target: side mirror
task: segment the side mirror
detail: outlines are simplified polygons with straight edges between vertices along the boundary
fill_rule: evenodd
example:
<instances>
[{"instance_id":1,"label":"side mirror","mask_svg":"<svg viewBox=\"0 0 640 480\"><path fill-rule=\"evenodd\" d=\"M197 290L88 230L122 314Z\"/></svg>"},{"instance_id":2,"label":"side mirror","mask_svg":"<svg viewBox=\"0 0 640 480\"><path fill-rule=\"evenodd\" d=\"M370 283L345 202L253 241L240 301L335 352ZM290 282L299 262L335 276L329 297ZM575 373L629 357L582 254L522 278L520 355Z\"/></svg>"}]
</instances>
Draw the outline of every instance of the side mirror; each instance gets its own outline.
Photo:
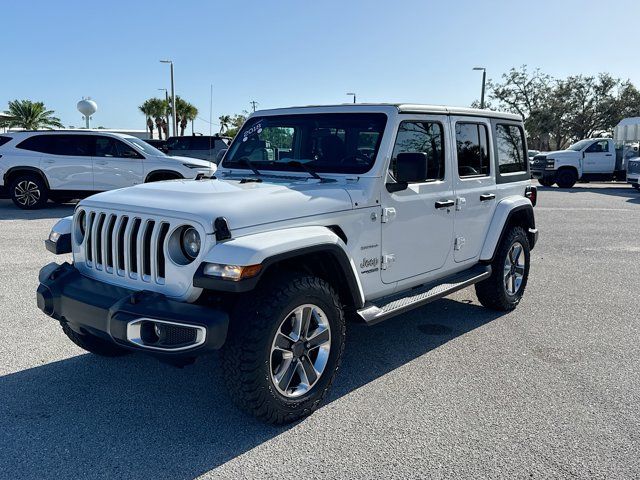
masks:
<instances>
[{"instance_id":1,"label":"side mirror","mask_svg":"<svg viewBox=\"0 0 640 480\"><path fill-rule=\"evenodd\" d=\"M219 151L218 152L216 155L215 163L219 165L228 150L229 149L223 149Z\"/></svg>"},{"instance_id":2,"label":"side mirror","mask_svg":"<svg viewBox=\"0 0 640 480\"><path fill-rule=\"evenodd\" d=\"M414 182L420 182L425 180L427 176L427 154L418 152L407 152L398 154L396 160L396 173L395 175L397 183L387 183L387 190L391 192L400 191L406 189L409 183Z\"/></svg>"}]
</instances>

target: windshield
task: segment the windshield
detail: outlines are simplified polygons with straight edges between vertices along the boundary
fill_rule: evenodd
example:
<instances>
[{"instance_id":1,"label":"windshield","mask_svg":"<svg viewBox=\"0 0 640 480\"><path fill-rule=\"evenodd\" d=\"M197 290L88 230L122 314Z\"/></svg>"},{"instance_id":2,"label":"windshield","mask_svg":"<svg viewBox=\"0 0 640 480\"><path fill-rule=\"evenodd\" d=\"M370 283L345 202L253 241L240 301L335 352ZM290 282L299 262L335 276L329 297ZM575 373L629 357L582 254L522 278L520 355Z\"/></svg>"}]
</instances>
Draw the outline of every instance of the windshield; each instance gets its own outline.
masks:
<instances>
[{"instance_id":1,"label":"windshield","mask_svg":"<svg viewBox=\"0 0 640 480\"><path fill-rule=\"evenodd\" d=\"M345 113L343 114L308 114L260 117L252 118L244 125L223 161L223 167L247 169L247 160L257 169L261 171L272 170L301 171L295 162L303 163L307 167L317 172L332 173L365 173L373 166L386 123L386 115L377 113Z\"/></svg>"},{"instance_id":2,"label":"windshield","mask_svg":"<svg viewBox=\"0 0 640 480\"><path fill-rule=\"evenodd\" d=\"M580 151L588 145L593 142L593 140L585 139L586 140L581 140L577 142L569 147L568 146L568 150Z\"/></svg>"},{"instance_id":3,"label":"windshield","mask_svg":"<svg viewBox=\"0 0 640 480\"><path fill-rule=\"evenodd\" d=\"M126 137L126 140L132 144L134 144L140 150L145 153L149 155L160 156L166 156L166 154L144 141L136 137Z\"/></svg>"}]
</instances>

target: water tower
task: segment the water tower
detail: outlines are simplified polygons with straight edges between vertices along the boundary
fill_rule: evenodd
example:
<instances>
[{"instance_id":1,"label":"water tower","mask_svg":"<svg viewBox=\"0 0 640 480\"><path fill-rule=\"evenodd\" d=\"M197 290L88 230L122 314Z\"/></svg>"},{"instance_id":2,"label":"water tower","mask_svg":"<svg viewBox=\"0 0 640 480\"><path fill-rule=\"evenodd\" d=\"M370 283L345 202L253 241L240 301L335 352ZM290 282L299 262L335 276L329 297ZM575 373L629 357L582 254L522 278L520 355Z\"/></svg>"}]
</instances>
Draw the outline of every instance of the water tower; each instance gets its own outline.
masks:
<instances>
[{"instance_id":1,"label":"water tower","mask_svg":"<svg viewBox=\"0 0 640 480\"><path fill-rule=\"evenodd\" d=\"M89 129L90 127L90 120L92 115L97 111L98 107L96 102L87 97L86 99L84 98L77 103L77 108L79 112L83 114L86 124L86 128Z\"/></svg>"}]
</instances>

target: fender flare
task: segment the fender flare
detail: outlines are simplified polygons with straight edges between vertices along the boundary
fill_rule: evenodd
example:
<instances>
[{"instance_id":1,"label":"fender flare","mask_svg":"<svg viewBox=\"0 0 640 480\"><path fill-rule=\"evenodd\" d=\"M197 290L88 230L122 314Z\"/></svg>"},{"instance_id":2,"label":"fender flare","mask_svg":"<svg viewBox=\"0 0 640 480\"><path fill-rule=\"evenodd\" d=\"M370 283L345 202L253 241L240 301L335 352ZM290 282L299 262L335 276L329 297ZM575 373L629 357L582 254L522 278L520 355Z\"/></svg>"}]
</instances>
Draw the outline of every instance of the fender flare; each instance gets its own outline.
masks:
<instances>
[{"instance_id":1,"label":"fender flare","mask_svg":"<svg viewBox=\"0 0 640 480\"><path fill-rule=\"evenodd\" d=\"M217 291L241 293L253 290L270 267L282 261L319 253L331 255L340 271L342 276L341 282L345 283L352 304L358 308L364 306L364 295L355 264L346 252L346 243L326 226L308 226L306 227L297 227L248 235L236 238L216 244L205 256L194 276L194 286ZM263 267L257 276L236 282L212 277L204 275L204 268L206 263L213 263L244 266L261 264Z\"/></svg>"},{"instance_id":2,"label":"fender flare","mask_svg":"<svg viewBox=\"0 0 640 480\"><path fill-rule=\"evenodd\" d=\"M50 190L50 186L47 178L44 172L40 169L36 167L30 166L15 166L10 168L5 172L3 178L4 184L8 189L8 179L15 173L19 174L23 172L27 173L34 173L40 176L44 181L47 189Z\"/></svg>"},{"instance_id":3,"label":"fender flare","mask_svg":"<svg viewBox=\"0 0 640 480\"><path fill-rule=\"evenodd\" d=\"M519 196L515 197L508 197L497 204L480 256L481 261L492 262L497 248L504 236L507 228L516 215L526 215L527 221L528 235L533 236L535 240L530 247L533 249L537 232L535 225L535 221L532 202L528 198Z\"/></svg>"}]
</instances>

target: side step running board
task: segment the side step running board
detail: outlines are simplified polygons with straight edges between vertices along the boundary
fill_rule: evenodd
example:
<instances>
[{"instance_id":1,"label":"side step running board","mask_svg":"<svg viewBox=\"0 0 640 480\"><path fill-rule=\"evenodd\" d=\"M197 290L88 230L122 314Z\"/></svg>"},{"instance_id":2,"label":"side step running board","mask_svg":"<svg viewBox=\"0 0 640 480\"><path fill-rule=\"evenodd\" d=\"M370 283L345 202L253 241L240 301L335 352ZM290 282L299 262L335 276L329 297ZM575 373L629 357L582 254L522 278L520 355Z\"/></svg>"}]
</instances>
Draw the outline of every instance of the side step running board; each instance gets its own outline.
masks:
<instances>
[{"instance_id":1,"label":"side step running board","mask_svg":"<svg viewBox=\"0 0 640 480\"><path fill-rule=\"evenodd\" d=\"M477 265L472 268L437 281L425 284L416 288L369 302L357 312L367 324L371 325L403 313L441 298L485 279L491 275L491 267L487 265Z\"/></svg>"}]
</instances>

